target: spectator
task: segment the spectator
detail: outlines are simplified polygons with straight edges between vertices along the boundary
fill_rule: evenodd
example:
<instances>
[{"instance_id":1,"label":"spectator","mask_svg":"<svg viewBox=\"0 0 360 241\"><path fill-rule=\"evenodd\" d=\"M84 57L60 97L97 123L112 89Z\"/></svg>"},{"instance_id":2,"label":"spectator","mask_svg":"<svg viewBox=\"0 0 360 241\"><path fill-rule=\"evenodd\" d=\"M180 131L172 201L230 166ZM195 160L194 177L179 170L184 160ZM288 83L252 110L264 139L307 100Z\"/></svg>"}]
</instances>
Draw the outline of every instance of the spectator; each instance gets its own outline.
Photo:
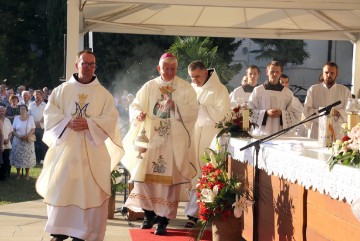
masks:
<instances>
[{"instance_id":1,"label":"spectator","mask_svg":"<svg viewBox=\"0 0 360 241\"><path fill-rule=\"evenodd\" d=\"M190 135L193 131L194 125L197 118L198 106L195 92L189 83L176 76L178 65L177 58L168 52L161 56L157 69L161 75L145 83L137 93L135 98L130 107L130 115L131 125L130 130L124 139L125 155L121 161L124 166L130 171L134 187L124 205L134 211L144 211L144 220L141 226L142 229L151 229L157 219L159 224L153 234L158 235L165 235L169 220L176 217L179 201L188 201L180 196L181 192L196 174L196 171L191 163L189 152ZM138 154L134 149L134 140L144 127L151 143L138 164Z\"/></svg>"},{"instance_id":2,"label":"spectator","mask_svg":"<svg viewBox=\"0 0 360 241\"><path fill-rule=\"evenodd\" d=\"M49 147L44 162L44 166L36 184L36 189L39 194L44 197L44 201L47 205L48 219L45 230L53 236L52 241L66 240L69 236L78 241L82 240L93 241L104 240L107 219L109 198L111 194L110 171L117 165L123 154L121 139L117 126L118 113L115 107L113 96L102 86L94 73L96 68L96 58L93 52L85 50L77 53L75 66L78 71L70 79L54 89L44 112L45 128L44 141Z\"/></svg>"},{"instance_id":3,"label":"spectator","mask_svg":"<svg viewBox=\"0 0 360 241\"><path fill-rule=\"evenodd\" d=\"M0 172L0 180L5 180L8 176L9 178L10 170L10 152L12 147L11 143L11 139L13 130L11 123L9 119L5 117L6 109L5 107L1 106L0 107L0 122L2 127L3 135L3 149L2 156L3 164L1 165Z\"/></svg>"},{"instance_id":4,"label":"spectator","mask_svg":"<svg viewBox=\"0 0 360 241\"><path fill-rule=\"evenodd\" d=\"M31 97L29 91L23 91L22 94L22 101L19 102L20 105L25 105L29 107L29 105L31 101L30 102Z\"/></svg>"},{"instance_id":5,"label":"spectator","mask_svg":"<svg viewBox=\"0 0 360 241\"><path fill-rule=\"evenodd\" d=\"M234 91L230 93L230 100L233 105L243 104L248 101L251 94L253 90L257 85L258 80L260 71L258 67L254 65L251 65L246 69L245 84L243 79L242 85L234 90Z\"/></svg>"},{"instance_id":6,"label":"spectator","mask_svg":"<svg viewBox=\"0 0 360 241\"><path fill-rule=\"evenodd\" d=\"M31 97L30 101L35 101L34 90L34 89L30 87L28 90Z\"/></svg>"},{"instance_id":7,"label":"spectator","mask_svg":"<svg viewBox=\"0 0 360 241\"><path fill-rule=\"evenodd\" d=\"M13 123L15 116L20 114L20 110L18 105L19 101L18 97L16 95L12 94L9 98L10 106L7 106L6 111L6 117Z\"/></svg>"},{"instance_id":8,"label":"spectator","mask_svg":"<svg viewBox=\"0 0 360 241\"><path fill-rule=\"evenodd\" d=\"M34 92L35 100L29 104L29 113L33 116L35 123L35 133L36 139L35 144L36 164L40 165L42 160L44 160L45 154L47 150L47 148L45 144L44 144L42 140L44 132L43 126L44 120L43 113L46 105L43 101L43 92L40 90L35 90Z\"/></svg>"},{"instance_id":9,"label":"spectator","mask_svg":"<svg viewBox=\"0 0 360 241\"><path fill-rule=\"evenodd\" d=\"M50 95L48 87L43 87L43 91L42 89L43 93L43 100L46 104L48 101L49 95Z\"/></svg>"},{"instance_id":10,"label":"spectator","mask_svg":"<svg viewBox=\"0 0 360 241\"><path fill-rule=\"evenodd\" d=\"M6 86L5 84L1 84L0 87L0 100L3 106L5 105L5 107L10 104L8 100L7 92L6 90Z\"/></svg>"},{"instance_id":11,"label":"spectator","mask_svg":"<svg viewBox=\"0 0 360 241\"><path fill-rule=\"evenodd\" d=\"M336 63L332 62L329 62L324 65L323 70L323 76L324 82L317 84L311 86L307 92L306 99L304 105L304 114L306 117L318 111L320 107L324 107L333 103L339 100L342 101L340 105L334 107L331 113L333 120L333 126L335 133L336 139L341 139L342 134L340 133L341 129L341 124L347 121L347 115L345 110L347 99L352 97L350 90L346 86L342 85L336 83L336 79L338 75L338 67ZM311 121L310 132L310 138L314 138L317 139L319 130L318 125L318 119L316 119Z\"/></svg>"},{"instance_id":12,"label":"spectator","mask_svg":"<svg viewBox=\"0 0 360 241\"><path fill-rule=\"evenodd\" d=\"M22 97L22 92L26 90L25 86L24 85L20 85L17 89L17 94L15 95L17 95L19 99L19 103L23 100Z\"/></svg>"},{"instance_id":13,"label":"spectator","mask_svg":"<svg viewBox=\"0 0 360 241\"><path fill-rule=\"evenodd\" d=\"M263 85L255 87L249 99L249 106L252 110L253 113L250 120L258 125L252 134L259 135L270 135L290 126L296 124L300 121L303 108L295 103L293 93L289 88L285 88L279 83L279 79L282 73L282 67L279 61L272 61L267 65L266 72L268 79Z\"/></svg>"},{"instance_id":14,"label":"spectator","mask_svg":"<svg viewBox=\"0 0 360 241\"><path fill-rule=\"evenodd\" d=\"M228 90L220 81L215 69L207 69L203 62L199 61L194 61L188 65L188 73L192 81L192 85L196 92L199 105L199 111L194 130L194 141L192 141L192 147L190 153L194 156L193 159L196 160L197 176L192 181L192 188L190 191L190 199L185 208L185 212L188 218L185 227L190 228L194 227L198 219L198 212L196 188L198 181L201 176L202 167L206 164L201 161L201 157L210 145L212 140L219 131L215 126L215 124L224 118L229 113L231 108Z\"/></svg>"},{"instance_id":15,"label":"spectator","mask_svg":"<svg viewBox=\"0 0 360 241\"><path fill-rule=\"evenodd\" d=\"M35 124L32 116L28 114L28 109L26 105L21 105L19 109L20 109L20 115L15 116L14 120L12 125L14 138L13 139L11 156L10 158L12 166L16 167L17 173L16 179L20 179L20 169L24 167L26 172L25 177L29 181L29 169L35 166L36 162L34 144L29 137L34 133L35 129Z\"/></svg>"}]
</instances>

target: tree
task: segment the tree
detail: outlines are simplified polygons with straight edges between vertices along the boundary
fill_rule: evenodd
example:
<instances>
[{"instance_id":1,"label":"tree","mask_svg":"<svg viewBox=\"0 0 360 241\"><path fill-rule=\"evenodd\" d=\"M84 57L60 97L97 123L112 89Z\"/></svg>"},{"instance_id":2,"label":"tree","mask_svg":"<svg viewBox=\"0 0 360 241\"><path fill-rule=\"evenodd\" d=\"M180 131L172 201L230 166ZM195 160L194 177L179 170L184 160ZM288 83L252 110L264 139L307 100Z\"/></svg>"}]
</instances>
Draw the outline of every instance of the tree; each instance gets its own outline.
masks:
<instances>
[{"instance_id":1,"label":"tree","mask_svg":"<svg viewBox=\"0 0 360 241\"><path fill-rule=\"evenodd\" d=\"M279 61L285 66L289 63L293 63L294 64L299 65L303 64L304 60L310 57L309 53L305 49L307 45L303 40L290 40L268 39L252 39L252 41L260 46L260 49L249 51L252 53L260 54L255 58L258 60L265 60L269 59Z\"/></svg>"},{"instance_id":2,"label":"tree","mask_svg":"<svg viewBox=\"0 0 360 241\"><path fill-rule=\"evenodd\" d=\"M2 20L0 27L0 64L1 68L0 75L0 80L7 79L6 84L15 87L21 84L29 85L30 83L34 83L34 87L39 88L42 82L47 80L48 76L47 65L47 61L43 58L46 56L47 46L46 15L46 3L40 0L28 1L14 0L12 1L1 1L0 6L0 17Z\"/></svg>"},{"instance_id":3,"label":"tree","mask_svg":"<svg viewBox=\"0 0 360 241\"><path fill-rule=\"evenodd\" d=\"M179 63L178 74L180 77L189 79L188 77L187 68L188 64L195 60L201 60L206 66L215 68L220 79L225 86L233 76L237 74L237 73L241 67L240 63L234 67L227 63L232 61L232 57L230 60L225 60L224 57L226 53L222 53L222 54L218 52L218 46L215 46L211 38L189 37L176 37L174 44L170 47L168 51L172 53L178 57Z\"/></svg>"},{"instance_id":4,"label":"tree","mask_svg":"<svg viewBox=\"0 0 360 241\"><path fill-rule=\"evenodd\" d=\"M49 77L47 85L51 87L56 86L60 84L59 77L65 77L64 69L65 61L63 52L64 48L64 35L66 32L66 1L60 0L47 0L47 17L48 47L47 58L49 73Z\"/></svg>"}]
</instances>

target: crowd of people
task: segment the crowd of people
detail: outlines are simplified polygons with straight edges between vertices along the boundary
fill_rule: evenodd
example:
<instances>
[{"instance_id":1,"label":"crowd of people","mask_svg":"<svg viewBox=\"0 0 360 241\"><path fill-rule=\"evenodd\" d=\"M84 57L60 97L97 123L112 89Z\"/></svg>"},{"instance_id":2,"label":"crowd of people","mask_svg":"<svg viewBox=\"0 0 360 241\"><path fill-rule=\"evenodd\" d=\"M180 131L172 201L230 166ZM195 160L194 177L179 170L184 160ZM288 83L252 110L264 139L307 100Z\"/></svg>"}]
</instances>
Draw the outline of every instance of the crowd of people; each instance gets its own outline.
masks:
<instances>
[{"instance_id":1,"label":"crowd of people","mask_svg":"<svg viewBox=\"0 0 360 241\"><path fill-rule=\"evenodd\" d=\"M46 145L42 142L42 137L44 132L43 127L43 113L49 94L48 88L44 86L43 90L35 90L32 88L26 89L24 85L20 85L15 92L12 87L2 84L0 87L0 116L2 131L2 142L1 147L2 153L0 163L0 180L5 181L10 175L11 166L15 167L17 171L16 179L20 179L21 175L20 173L21 169L25 169L25 179L29 180L29 169L37 165L40 165L44 158L47 149Z\"/></svg>"}]
</instances>

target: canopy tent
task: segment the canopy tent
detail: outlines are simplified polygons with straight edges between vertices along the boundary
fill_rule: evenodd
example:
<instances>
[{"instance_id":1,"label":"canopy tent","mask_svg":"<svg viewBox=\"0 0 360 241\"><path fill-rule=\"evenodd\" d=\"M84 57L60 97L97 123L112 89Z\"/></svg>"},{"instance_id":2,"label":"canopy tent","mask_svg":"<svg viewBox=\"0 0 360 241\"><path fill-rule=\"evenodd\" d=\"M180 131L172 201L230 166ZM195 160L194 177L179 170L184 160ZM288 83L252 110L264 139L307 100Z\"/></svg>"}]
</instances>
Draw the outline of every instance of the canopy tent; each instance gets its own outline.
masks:
<instances>
[{"instance_id":1,"label":"canopy tent","mask_svg":"<svg viewBox=\"0 0 360 241\"><path fill-rule=\"evenodd\" d=\"M84 34L88 32L101 32L164 35L197 36L224 37L261 38L296 39L323 40L350 40L354 45L353 59L352 92L358 95L360 88L360 81L354 81L360 79L360 66L356 66L356 60L360 58L360 0L354 0L171 0L68 0L67 31L67 58L66 62L67 78L75 71L74 62L74 57L79 50L83 49Z\"/></svg>"}]
</instances>

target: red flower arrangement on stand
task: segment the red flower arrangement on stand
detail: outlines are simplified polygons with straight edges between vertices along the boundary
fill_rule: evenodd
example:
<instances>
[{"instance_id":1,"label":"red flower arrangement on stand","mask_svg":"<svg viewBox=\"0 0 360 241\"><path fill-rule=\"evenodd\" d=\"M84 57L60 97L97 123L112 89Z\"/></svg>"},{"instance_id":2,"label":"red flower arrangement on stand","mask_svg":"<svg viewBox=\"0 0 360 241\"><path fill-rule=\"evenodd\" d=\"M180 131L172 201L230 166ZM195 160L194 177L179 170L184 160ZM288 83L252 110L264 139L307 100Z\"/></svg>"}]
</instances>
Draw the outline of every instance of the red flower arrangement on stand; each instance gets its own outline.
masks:
<instances>
[{"instance_id":1,"label":"red flower arrangement on stand","mask_svg":"<svg viewBox=\"0 0 360 241\"><path fill-rule=\"evenodd\" d=\"M227 170L227 163L228 151L216 151L209 149L202 158L206 163L202 169L202 175L197 186L197 192L199 211L199 218L201 222L200 230L197 236L198 241L201 237L206 228L207 224L212 222L216 218L220 218L225 221L233 214L237 219L241 217L243 211L247 212L247 207L252 205L252 196L249 190L245 186L241 184L238 177L230 176Z\"/></svg>"}]
</instances>

